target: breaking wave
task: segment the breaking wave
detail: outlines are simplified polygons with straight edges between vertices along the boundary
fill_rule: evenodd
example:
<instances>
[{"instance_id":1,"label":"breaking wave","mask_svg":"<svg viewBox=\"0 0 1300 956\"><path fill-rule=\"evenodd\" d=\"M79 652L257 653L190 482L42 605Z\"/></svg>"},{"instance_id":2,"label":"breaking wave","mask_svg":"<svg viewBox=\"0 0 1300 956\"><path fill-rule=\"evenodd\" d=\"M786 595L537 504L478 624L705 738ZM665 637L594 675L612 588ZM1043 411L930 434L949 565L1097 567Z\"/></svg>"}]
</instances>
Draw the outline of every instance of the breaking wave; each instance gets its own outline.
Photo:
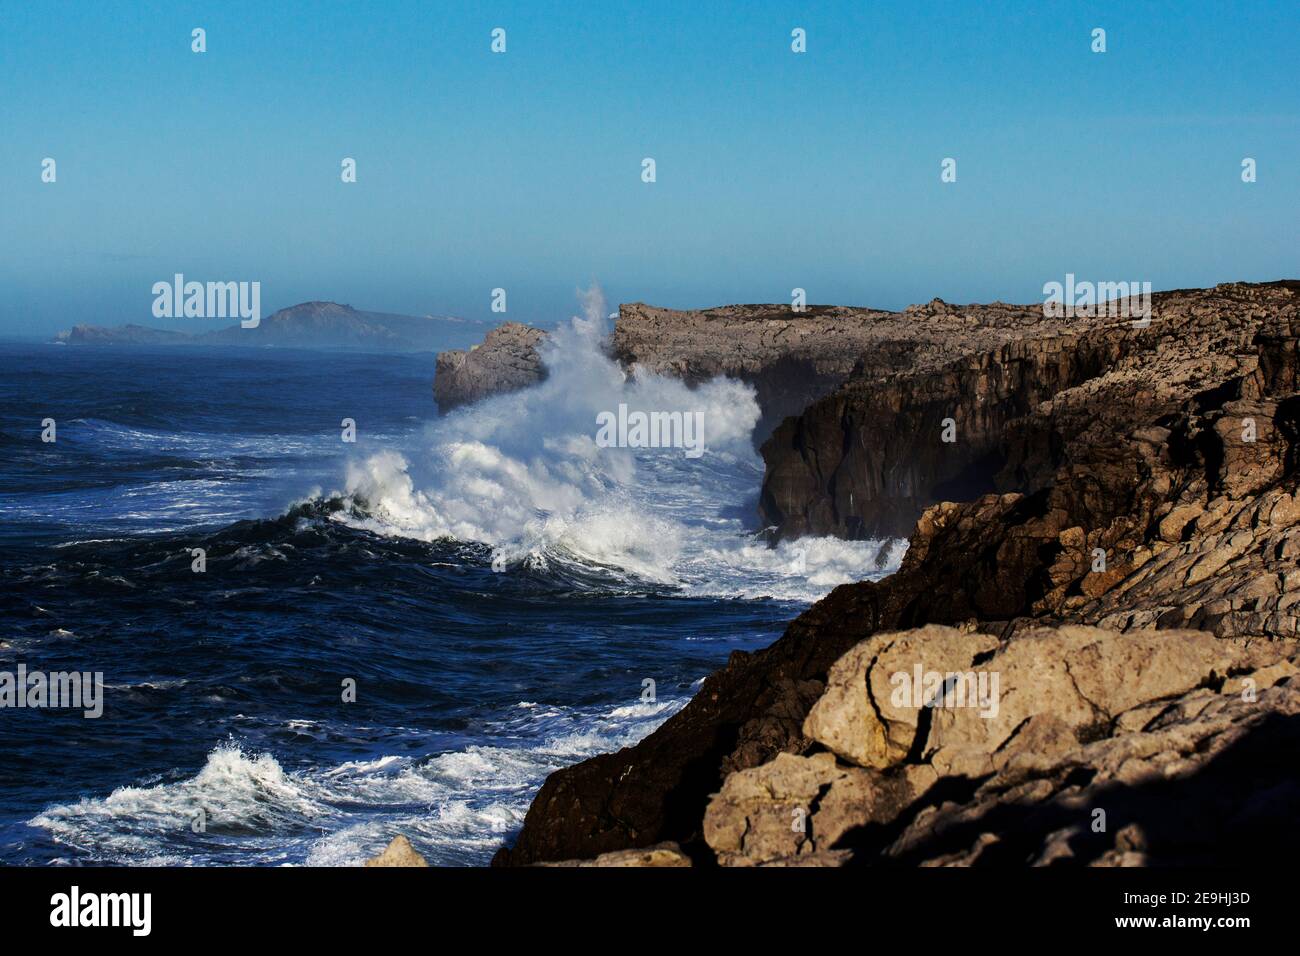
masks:
<instances>
[{"instance_id":1,"label":"breaking wave","mask_svg":"<svg viewBox=\"0 0 1300 956\"><path fill-rule=\"evenodd\" d=\"M41 773L0 792L0 861L23 864L289 865L361 863L401 832L434 864L481 864L517 830L536 789L553 770L639 741L677 710L730 652L768 646L796 613L838 584L890 574L902 559L905 542L805 538L771 547L755 522L763 466L751 443L759 412L752 387L725 377L694 386L640 369L626 371L603 351L609 328L604 304L593 290L580 316L553 332L542 351L548 377L532 388L479 402L422 425L428 394L426 360L335 356L146 358L75 352L61 385L41 395L54 409L71 388L66 442L55 452L34 442L0 477L0 503L13 514L0 530L0 608L10 625L0 644L0 663L39 658L51 669L104 670L107 720L84 722L75 714L21 712L0 726L0 748L19 765L77 767L76 775ZM625 411L698 413L705 449L604 447L597 442L597 415ZM362 423L356 445L340 443L335 424L345 414ZM350 382L338 405L321 402L335 380ZM337 475L334 491L301 492L323 476ZM362 689L354 702L339 701L344 676ZM639 699L647 677L663 690L657 702ZM265 369L274 369L282 392L266 389ZM215 393L193 362L224 383Z\"/></svg>"},{"instance_id":2,"label":"breaking wave","mask_svg":"<svg viewBox=\"0 0 1300 956\"><path fill-rule=\"evenodd\" d=\"M685 697L600 710L520 703L490 727L493 735L514 745L475 745L430 757L390 756L288 772L270 754L249 752L232 741L212 749L202 769L190 778L147 786L121 787L105 797L52 806L28 822L86 861L155 866L223 863L241 865L359 865L382 850L394 835L405 834L434 865L480 865L522 821L533 793L550 772L584 758L635 743L683 706Z\"/></svg>"},{"instance_id":3,"label":"breaking wave","mask_svg":"<svg viewBox=\"0 0 1300 956\"><path fill-rule=\"evenodd\" d=\"M388 448L349 463L338 520L378 534L428 540L447 538L489 545L498 570L523 566L537 571L576 565L599 568L701 596L776 597L810 602L844 582L883 576L898 568L906 543L811 538L769 549L746 521L754 514L763 466L750 441L761 412L751 385L721 377L694 387L635 366L629 373L603 350L609 331L604 299L595 288L584 294L584 314L559 327L541 346L546 380L525 390L489 398L441 417L404 450ZM700 415L706 449L701 457L688 457L683 448L605 448L597 443L597 416L622 407L631 413L678 412Z\"/></svg>"}]
</instances>

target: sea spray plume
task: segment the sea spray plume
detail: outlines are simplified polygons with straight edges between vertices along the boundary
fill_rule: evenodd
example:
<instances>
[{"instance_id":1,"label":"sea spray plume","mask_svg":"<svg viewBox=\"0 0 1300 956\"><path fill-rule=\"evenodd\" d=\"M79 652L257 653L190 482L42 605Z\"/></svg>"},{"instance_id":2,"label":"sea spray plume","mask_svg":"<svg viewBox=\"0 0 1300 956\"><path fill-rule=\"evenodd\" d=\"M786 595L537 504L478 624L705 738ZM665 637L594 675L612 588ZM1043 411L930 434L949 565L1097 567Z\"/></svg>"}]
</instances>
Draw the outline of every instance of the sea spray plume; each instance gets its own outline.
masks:
<instances>
[{"instance_id":1,"label":"sea spray plume","mask_svg":"<svg viewBox=\"0 0 1300 956\"><path fill-rule=\"evenodd\" d=\"M653 580L666 581L679 544L680 529L636 506L627 493L638 483L639 465L634 450L596 447L593 424L599 411L622 404L649 411L670 407L698 409L710 420L710 447L744 451L759 411L750 387L722 379L691 390L680 381L638 371L630 375L603 351L609 328L603 294L595 287L580 293L584 313L558 328L541 351L548 373L546 380L527 390L491 398L439 420L425 432L426 448L402 453L388 449L349 465L346 488L364 527L428 539L445 536L491 544L507 551L512 560L561 554L630 571Z\"/></svg>"},{"instance_id":2,"label":"sea spray plume","mask_svg":"<svg viewBox=\"0 0 1300 956\"><path fill-rule=\"evenodd\" d=\"M595 287L582 293L583 314L558 327L540 351L548 373L545 380L525 390L494 396L440 418L425 430L418 447L384 450L349 464L344 507L334 518L376 533L428 540L445 537L491 545L497 571L524 565L544 571L556 564L613 576L617 583L677 586L689 594L814 600L836 584L878 576L895 568L904 548L880 541L838 542L812 538L768 548L750 536L740 514L752 514L762 468L749 440L760 413L752 387L723 377L690 389L682 381L636 368L626 371L604 351L610 328L603 297ZM694 460L671 448L600 448L596 442L596 415L622 406L639 411L698 411L704 415L707 452ZM808 556L803 570L791 573L797 551Z\"/></svg>"}]
</instances>

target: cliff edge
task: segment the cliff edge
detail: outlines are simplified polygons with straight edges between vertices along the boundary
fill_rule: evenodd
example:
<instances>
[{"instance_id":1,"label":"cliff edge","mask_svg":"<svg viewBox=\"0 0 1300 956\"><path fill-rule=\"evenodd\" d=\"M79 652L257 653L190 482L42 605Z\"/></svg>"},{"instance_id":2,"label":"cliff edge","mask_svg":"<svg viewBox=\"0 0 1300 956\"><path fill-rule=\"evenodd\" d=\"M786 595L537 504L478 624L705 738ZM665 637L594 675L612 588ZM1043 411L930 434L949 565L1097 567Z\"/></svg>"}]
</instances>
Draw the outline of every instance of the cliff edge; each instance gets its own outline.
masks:
<instances>
[{"instance_id":1,"label":"cliff edge","mask_svg":"<svg viewBox=\"0 0 1300 956\"><path fill-rule=\"evenodd\" d=\"M1295 682L1300 600L1300 281L1169 292L1157 296L1149 329L1107 320L939 363L900 369L890 381L860 376L780 428L763 451L769 467L763 502L784 532L863 530L918 508L904 565L888 579L841 586L794 621L771 648L733 655L682 710L637 745L557 771L540 788L514 846L497 853L498 866L583 858L650 845L674 843L697 863L972 862L1223 862L1243 851L1231 839L1287 832L1300 801L1289 767L1300 755ZM920 663L944 673L996 670L1003 680L998 724L920 704L888 712L874 683L881 656L910 648L879 676ZM900 433L918 457L912 486L878 480L882 455L901 455ZM852 530L837 507L839 479L870 483ZM979 487L992 489L963 501L941 500L944 487ZM1109 807L1111 823L1094 831L1087 813ZM956 420L956 442L945 441L941 418ZM945 483L973 471L972 485ZM789 829L801 808L806 829Z\"/></svg>"}]
</instances>

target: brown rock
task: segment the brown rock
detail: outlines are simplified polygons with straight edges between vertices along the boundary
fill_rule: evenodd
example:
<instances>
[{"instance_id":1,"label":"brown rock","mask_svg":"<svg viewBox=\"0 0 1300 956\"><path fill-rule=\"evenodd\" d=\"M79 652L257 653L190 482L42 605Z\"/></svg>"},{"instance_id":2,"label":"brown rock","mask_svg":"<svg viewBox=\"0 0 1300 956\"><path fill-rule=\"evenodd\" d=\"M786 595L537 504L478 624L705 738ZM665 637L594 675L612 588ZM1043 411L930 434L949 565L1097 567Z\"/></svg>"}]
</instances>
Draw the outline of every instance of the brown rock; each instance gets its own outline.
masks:
<instances>
[{"instance_id":1,"label":"brown rock","mask_svg":"<svg viewBox=\"0 0 1300 956\"><path fill-rule=\"evenodd\" d=\"M734 305L702 310L680 311L633 303L620 306L617 324L611 340L611 352L624 364L680 377L692 385L723 375L753 384L762 414L755 431L755 442L760 444L785 417L798 414L809 404L840 386L862 361L880 361L890 353L898 363L910 362L910 352L921 343L914 324L893 313L873 309L836 306L811 306L797 313L788 305Z\"/></svg>"},{"instance_id":2,"label":"brown rock","mask_svg":"<svg viewBox=\"0 0 1300 956\"><path fill-rule=\"evenodd\" d=\"M1268 664L1233 659L1229 674L1219 654L1254 653L1255 646L1291 646L1300 630L1300 533L1295 504L1300 478L1300 282L1163 293L1156 297L1156 319L1149 329L1107 328L1086 331L1061 349L1025 340L963 362L947 387L970 406L997 455L988 473L1007 490L960 503L938 502L920 513L901 569L886 580L841 586L793 622L773 646L752 654L735 654L673 718L636 746L553 773L534 800L517 843L498 863L571 858L672 839L691 852L710 852L702 829L710 794L721 793L729 774L768 764L780 753L806 754L815 746L804 730L823 734L869 773L896 774L918 747L919 727L894 714L879 721L883 737L855 736L822 715L807 728L803 722L836 661L868 637L935 624L952 627L970 642L997 640L1001 663L1061 690L1060 704L1039 715L1004 699L1001 712L1029 718L1012 736L936 713L923 743L944 790L969 769L1010 780L1016 773L1047 795L1074 788L1062 758L1092 741L1147 737L1165 709L1152 687L1174 696L1169 710L1190 726L1240 697L1216 694L1216 685ZM923 379L940 373L924 366L875 395L850 384L803 415L800 461L818 457L820 481L843 467L856 474L879 467L888 444L933 411ZM1112 632L1197 630L1184 654L1149 635L1108 648L1087 637L1063 661L1048 650L1015 650L1037 627L1086 624ZM970 856L981 832L999 838L980 845L979 861L1047 851L1008 840L996 816L951 853ZM1256 441L1238 449L1223 419L1240 425L1244 401L1256 419ZM918 461L914 489L941 486L943 466L932 456ZM1130 687L1134 697L1117 710L1097 703L1108 684ZM1046 379L1061 389L1037 403L1037 371L1052 355ZM836 504L816 530L851 532ZM1113 776L1164 766L1155 750ZM1179 506L1193 509L1176 534L1160 526ZM883 854L889 844L878 829L856 851ZM1091 566L1097 548L1108 556L1103 588ZM1168 734L1149 741L1190 759ZM1289 681L1280 678L1257 698L1286 693ZM806 517L822 506L815 494L800 505ZM893 504L872 498L873 513L889 514ZM980 394L1003 411L978 411ZM929 846L916 859L939 859L940 849ZM995 759L981 747L1009 742ZM1217 798L1196 789L1205 806L1218 806ZM1081 822L1054 818L1062 831ZM1208 639L1249 638L1213 646ZM895 410L872 420L870 409Z\"/></svg>"},{"instance_id":3,"label":"brown rock","mask_svg":"<svg viewBox=\"0 0 1300 956\"><path fill-rule=\"evenodd\" d=\"M1300 686L1290 687L1300 647L1216 639L1205 633L1157 631L1122 634L1090 628L1035 629L1002 646L979 665L1004 675L1000 712L996 717L968 707L936 708L926 737L886 769L864 769L840 762L829 752L805 758L782 753L769 763L729 775L703 818L705 838L723 866L832 865L889 858L918 865L1050 864L1139 865L1167 862L1208 862L1251 851L1241 841L1264 826L1280 826L1300 804L1300 784L1286 767L1300 742ZM941 644L967 635L935 627L876 636L855 647L832 668L828 689L808 720L822 727L848 727L864 712L847 687L869 687L895 647L923 655L928 640ZM1253 802L1263 815L1224 813L1234 799ZM1207 686L1229 669L1237 672L1218 695ZM1279 749L1239 781L1243 768L1274 747ZM1262 787L1269 796L1260 801L1254 788Z\"/></svg>"},{"instance_id":4,"label":"brown rock","mask_svg":"<svg viewBox=\"0 0 1300 956\"><path fill-rule=\"evenodd\" d=\"M1123 435L1127 422L1138 423L1143 432L1132 437L1138 455L1161 453L1160 417L1201 392L1221 409L1208 420L1223 466L1213 478L1231 483L1235 494L1277 478L1276 404L1261 400L1261 380L1295 381L1295 284L1263 285L1240 284L1156 294L1152 326L1139 330L1120 319L1045 319L1040 306L949 306L940 311L915 307L899 318L911 320L910 336L929 336L932 346L912 349L905 367L889 351L865 362L847 383L782 424L762 448L767 467L760 504L764 520L786 538L811 533L853 537L906 534L925 508L941 500L966 500L991 491L1032 491L1049 482L1067 444L1106 445ZM955 421L956 442L942 442L943 420ZM1253 418L1258 436L1252 444L1242 438L1246 418Z\"/></svg>"},{"instance_id":5,"label":"brown rock","mask_svg":"<svg viewBox=\"0 0 1300 956\"><path fill-rule=\"evenodd\" d=\"M434 385L435 398L442 413L491 395L519 390L544 379L545 371L539 351L539 345L546 335L545 331L514 322L507 322L488 332L482 344L468 351L450 350L437 355Z\"/></svg>"},{"instance_id":6,"label":"brown rock","mask_svg":"<svg viewBox=\"0 0 1300 956\"><path fill-rule=\"evenodd\" d=\"M399 835L394 837L382 853L366 861L364 867L427 867L428 863L413 847L405 836Z\"/></svg>"},{"instance_id":7,"label":"brown rock","mask_svg":"<svg viewBox=\"0 0 1300 956\"><path fill-rule=\"evenodd\" d=\"M982 634L971 635L948 627L928 627L905 633L885 633L863 642L841 657L830 670L825 693L810 711L803 727L804 735L819 742L843 758L860 766L882 768L901 762L915 742L921 701L915 706L895 707L891 678L900 674L910 680L917 665L924 671L941 673L970 670L974 658L997 649L998 639Z\"/></svg>"}]
</instances>

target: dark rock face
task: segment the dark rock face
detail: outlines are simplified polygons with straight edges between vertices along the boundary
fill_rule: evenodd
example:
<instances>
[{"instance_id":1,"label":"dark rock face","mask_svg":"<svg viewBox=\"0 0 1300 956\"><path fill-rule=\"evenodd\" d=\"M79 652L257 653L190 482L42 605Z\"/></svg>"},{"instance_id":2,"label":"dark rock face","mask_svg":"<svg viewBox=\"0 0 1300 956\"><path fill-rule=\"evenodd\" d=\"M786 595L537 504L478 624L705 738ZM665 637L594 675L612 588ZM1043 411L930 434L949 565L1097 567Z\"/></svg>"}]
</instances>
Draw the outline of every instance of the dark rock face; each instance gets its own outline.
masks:
<instances>
[{"instance_id":1,"label":"dark rock face","mask_svg":"<svg viewBox=\"0 0 1300 956\"><path fill-rule=\"evenodd\" d=\"M935 368L932 362L899 375L897 366L866 367L843 387L782 424L762 448L767 470L759 505L765 522L785 538L815 533L859 537L906 535L923 509L940 500L967 500L985 492L1024 489L1046 447L1043 433L1024 437L1016 448L1006 432L1023 428L1044 401L1108 374L1128 374L1130 395L1115 395L1117 401L1157 402L1175 384L1161 381L1161 363L1178 362L1179 373L1214 378L1215 367L1249 345L1257 325L1267 287L1237 285L1208 291L1172 292L1155 297L1151 327L1137 330L1127 319L1043 320L1021 316L1029 333L990 351L959 355ZM919 311L916 320L944 343L960 336ZM944 307L975 322L983 322L982 307ZM945 418L954 420L955 442L941 442ZM1106 437L1083 432L1081 422L1075 437L1088 441Z\"/></svg>"},{"instance_id":2,"label":"dark rock face","mask_svg":"<svg viewBox=\"0 0 1300 956\"><path fill-rule=\"evenodd\" d=\"M842 586L798 618L775 644L754 654L735 653L682 710L638 745L553 773L537 795L515 847L498 853L497 864L594 857L600 853L674 840L700 862L716 859L704 835L705 808L730 774L767 764L781 753L802 755L816 747L803 722L824 691L830 666L871 635L939 623L1009 643L1036 626L1093 625L1121 634L1140 629L1196 628L1221 638L1295 642L1300 629L1300 282L1289 282L1162 294L1150 329L1136 330L1124 322L1053 339L1055 345L1005 344L959 365L941 384L967 403L958 419L958 441L941 453L981 464L982 478L1001 491L962 504L939 503L920 514L902 568L887 580ZM866 431L873 396L853 384L809 410L827 454L888 446L904 422L928 421L907 402L929 395L934 369L898 375L894 413ZM965 465L931 454L942 476L918 469L922 489L940 485ZM915 781L889 791L897 815L908 807ZM1291 728L1295 701L1275 694L1279 721ZM902 859L939 858L939 852L899 846ZM987 400L975 402L954 383L976 382ZM786 514L816 514L811 503L793 501ZM790 458L815 463L818 454L794 447ZM1243 727L1240 716L1225 712L1224 721ZM774 465L775 436L764 452ZM1276 739L1294 741L1295 733L1282 729ZM837 469L819 468L818 483ZM1051 786L1066 788L1065 771Z\"/></svg>"},{"instance_id":3,"label":"dark rock face","mask_svg":"<svg viewBox=\"0 0 1300 956\"><path fill-rule=\"evenodd\" d=\"M812 306L800 313L781 305L741 305L694 311L661 309L639 303L622 306L612 342L613 353L627 365L636 364L662 374L676 374L692 385L722 374L754 384L762 415L755 438L763 442L788 416L797 416L847 382L861 384L891 381L901 369L941 374L958 357L978 357L997 347L1086 325L1088 320L1046 319L1041 306L1020 307L1001 304L955 307L936 299L926 305L910 307L902 313L836 306ZM802 436L772 441L803 441Z\"/></svg>"},{"instance_id":4,"label":"dark rock face","mask_svg":"<svg viewBox=\"0 0 1300 956\"><path fill-rule=\"evenodd\" d=\"M800 313L785 305L735 305L703 310L672 310L636 303L622 305L607 348L623 365L679 377L692 386L722 375L753 384L762 414L755 431L755 443L762 443L783 420L800 413L850 380L861 383L890 380L901 369L941 371L957 357L975 357L1003 345L1087 324L1087 320L1045 320L1041 308L1000 305L954 307L937 300L899 313L839 306L811 306ZM475 351L442 353L438 358L435 392L442 410L539 381L544 373L535 348L545 333L509 322L496 330ZM959 394L964 385L954 381L948 389Z\"/></svg>"},{"instance_id":5,"label":"dark rock face","mask_svg":"<svg viewBox=\"0 0 1300 956\"><path fill-rule=\"evenodd\" d=\"M860 358L898 334L891 313L863 308L812 306L799 313L784 305L735 305L703 310L681 311L634 303L620 306L619 318L611 340L611 352L626 366L638 365L655 373L678 376L692 386L721 375L753 384L762 414L755 431L755 442L761 442L780 421L805 409L813 400L834 390L848 378Z\"/></svg>"},{"instance_id":6,"label":"dark rock face","mask_svg":"<svg viewBox=\"0 0 1300 956\"><path fill-rule=\"evenodd\" d=\"M693 386L722 375L754 384L762 413L755 440L766 437L777 422L842 384L853 370L860 355L900 332L890 313L843 307L813 307L797 314L787 305L738 305L706 310L677 311L633 303L620 306L619 317L608 343L609 352L626 367L639 366L656 373L677 376ZM494 394L518 389L541 380L545 372L536 349L547 333L508 322L489 334L482 345L469 352L446 352L438 357L434 391L442 411Z\"/></svg>"},{"instance_id":7,"label":"dark rock face","mask_svg":"<svg viewBox=\"0 0 1300 956\"><path fill-rule=\"evenodd\" d=\"M542 330L510 321L489 331L481 345L468 350L452 350L439 353L436 360L434 392L441 413L488 396L522 389L543 380L546 374L538 348L547 334Z\"/></svg>"}]
</instances>

